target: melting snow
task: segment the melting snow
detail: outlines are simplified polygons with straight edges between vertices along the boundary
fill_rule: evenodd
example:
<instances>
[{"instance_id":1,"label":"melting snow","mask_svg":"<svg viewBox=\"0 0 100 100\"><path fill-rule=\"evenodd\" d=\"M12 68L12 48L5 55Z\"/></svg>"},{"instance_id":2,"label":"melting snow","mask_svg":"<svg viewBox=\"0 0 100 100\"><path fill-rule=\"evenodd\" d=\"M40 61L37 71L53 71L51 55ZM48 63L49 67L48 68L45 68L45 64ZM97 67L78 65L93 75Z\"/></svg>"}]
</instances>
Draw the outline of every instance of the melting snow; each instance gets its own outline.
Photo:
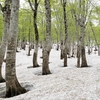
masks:
<instances>
[{"instance_id":1,"label":"melting snow","mask_svg":"<svg viewBox=\"0 0 100 100\"><path fill-rule=\"evenodd\" d=\"M87 55L87 59L88 63L91 67L83 68L77 68L76 65L77 59L75 58L68 58L68 67L62 67L63 65L63 60L60 60L60 51L61 50L57 51L54 49L51 50L50 57L50 62L49 66L52 73L53 74L47 75L41 75L42 71L42 59L40 58L42 55L42 51L43 50L39 49L38 58L38 60L40 67L36 68L32 68L29 66L32 66L32 58L33 52L34 50L31 51L31 56L27 56L26 53L27 52L23 50L19 50L21 51L17 53L16 60L16 69L17 77L21 85L27 89L28 90L30 90L27 93L17 96L10 98L0 98L0 100L100 100L100 56L99 56L93 52L91 55ZM0 83L0 96L4 95L5 93L5 83ZM5 77L5 64L3 64L3 70L2 68L3 73L3 77Z\"/></svg>"}]
</instances>

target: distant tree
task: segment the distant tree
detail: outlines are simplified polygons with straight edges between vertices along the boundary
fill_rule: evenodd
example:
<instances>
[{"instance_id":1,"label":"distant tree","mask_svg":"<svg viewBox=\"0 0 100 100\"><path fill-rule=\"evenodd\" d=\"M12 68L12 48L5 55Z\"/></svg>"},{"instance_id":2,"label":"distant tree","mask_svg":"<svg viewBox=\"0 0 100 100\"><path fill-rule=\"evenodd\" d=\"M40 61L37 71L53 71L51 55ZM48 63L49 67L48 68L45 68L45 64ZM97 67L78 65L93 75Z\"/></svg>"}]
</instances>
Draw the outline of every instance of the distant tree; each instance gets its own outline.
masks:
<instances>
[{"instance_id":1,"label":"distant tree","mask_svg":"<svg viewBox=\"0 0 100 100\"><path fill-rule=\"evenodd\" d=\"M64 38L63 40L64 36L64 33L63 35L64 31L63 27L64 27L63 23L62 19L63 21L63 11L62 13L63 10L61 6L61 5L60 1L59 3L54 2L56 3L51 6L54 8L52 8L54 11L54 15L56 15L52 17L54 18L55 16L55 24L53 21L52 25L54 29L55 27L55 31L57 35L57 48L56 48L58 51L59 47L59 41L60 43L60 48L61 52L60 55L60 59L63 59L63 49L64 47L63 42ZM54 6L53 7L53 5L54 5Z\"/></svg>"},{"instance_id":2,"label":"distant tree","mask_svg":"<svg viewBox=\"0 0 100 100\"><path fill-rule=\"evenodd\" d=\"M67 49L68 45L67 47L68 42L67 44L68 40L68 27L67 18L66 9L66 5L67 1L65 0L61 0L63 8L63 12L64 20L64 26L65 34L64 47L63 55L64 59L64 67L68 66L67 65L67 59L68 47Z\"/></svg>"},{"instance_id":3,"label":"distant tree","mask_svg":"<svg viewBox=\"0 0 100 100\"><path fill-rule=\"evenodd\" d=\"M31 46L30 41L31 43L30 36L30 26L29 28L28 39L29 45L28 52L28 56L30 56ZM30 19L30 21L31 21L31 20Z\"/></svg>"},{"instance_id":4,"label":"distant tree","mask_svg":"<svg viewBox=\"0 0 100 100\"><path fill-rule=\"evenodd\" d=\"M79 19L80 23L79 21L80 30L81 36L80 34L80 39L81 53L81 58L82 60L81 67L88 67L86 58L85 47L85 42L84 41L85 35L86 21L87 16L86 13L87 15L86 1L85 0L81 1L83 0L79 0L79 9L81 10Z\"/></svg>"},{"instance_id":5,"label":"distant tree","mask_svg":"<svg viewBox=\"0 0 100 100\"><path fill-rule=\"evenodd\" d=\"M29 0L28 1L33 13L33 16L34 20L33 18L34 22L33 20L34 24L33 22L34 27L35 37L35 46L33 56L33 67L39 67L38 63L37 62L38 48L39 40L39 36L37 24L37 13L38 7L40 0L34 0L34 5L32 7L32 4L33 0L32 2Z\"/></svg>"},{"instance_id":6,"label":"distant tree","mask_svg":"<svg viewBox=\"0 0 100 100\"><path fill-rule=\"evenodd\" d=\"M77 56L78 55L77 67L88 67L87 62L85 48L85 42L86 28L88 22L89 22L91 14L93 7L91 5L91 1L89 0L85 1L87 0L79 0L74 2L75 4L75 9L74 7L72 8L73 10L74 17L76 22L75 22L78 38L77 36L78 42L77 40L78 45L77 54L78 52ZM80 57L81 59L81 66L80 63Z\"/></svg>"},{"instance_id":7,"label":"distant tree","mask_svg":"<svg viewBox=\"0 0 100 100\"><path fill-rule=\"evenodd\" d=\"M18 95L26 92L26 90L22 87L21 86L18 81L16 75L16 70L15 66L16 67L15 63L16 59L16 51L17 41L18 25L18 18L19 4L19 0L12 0L12 4L10 5L12 5L11 12L10 27L9 31L10 35L8 41L7 57L6 60L6 97L10 97Z\"/></svg>"}]
</instances>

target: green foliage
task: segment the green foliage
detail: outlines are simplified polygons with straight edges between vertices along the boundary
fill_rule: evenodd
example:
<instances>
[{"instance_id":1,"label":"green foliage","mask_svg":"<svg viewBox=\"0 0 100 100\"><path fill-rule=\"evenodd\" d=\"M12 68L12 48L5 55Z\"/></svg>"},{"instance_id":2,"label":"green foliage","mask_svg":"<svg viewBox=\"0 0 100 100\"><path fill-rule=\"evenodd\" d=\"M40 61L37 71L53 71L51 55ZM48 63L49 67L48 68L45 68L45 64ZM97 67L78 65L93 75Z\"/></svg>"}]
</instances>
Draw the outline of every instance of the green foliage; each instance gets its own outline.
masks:
<instances>
[{"instance_id":1,"label":"green foliage","mask_svg":"<svg viewBox=\"0 0 100 100\"><path fill-rule=\"evenodd\" d=\"M27 42L28 38L29 31L31 35L32 40L34 37L32 37L34 33L33 32L33 23L32 12L30 10L26 10L22 9L19 11L19 30L18 39L22 40L26 40Z\"/></svg>"},{"instance_id":2,"label":"green foliage","mask_svg":"<svg viewBox=\"0 0 100 100\"><path fill-rule=\"evenodd\" d=\"M52 40L59 41L60 41L62 36L64 39L65 34L64 33L63 14L63 10L61 2L61 0L52 0L51 3L51 21L52 19L51 26L51 30ZM34 42L34 34L35 36L34 32L33 19L33 13L30 8L31 7L27 6L27 10L23 5L24 8L22 9L18 9L20 10L19 13L19 29L18 40L23 40L23 39L27 41L28 41L28 35L30 31L30 33L32 42L33 40ZM74 9L76 13L77 16L80 14L78 13L83 14L83 13L79 8L79 2L78 0L74 1L76 0L71 1L69 0L69 1L67 0L67 4L66 8L67 12L66 11L67 15L68 25L68 30L69 36L71 41L76 41L76 32L75 21L74 16L73 16L71 11ZM42 0L40 0L38 11L37 18L37 23L39 31L39 41L43 41L45 37L46 27L45 9L44 5L44 1ZM93 25L93 28L95 32L98 42L100 43L100 32L99 34L100 30L100 16L99 18L100 14L100 7L96 6L93 10L89 20L93 22L93 20L96 20L98 23L98 25L96 26ZM0 38L2 37L3 29L4 25L3 27L3 17L1 11L0 13ZM87 24L86 33L86 39L89 35L87 34L90 33L91 39L94 40L93 34L89 25L90 24ZM88 1L89 0L85 0L86 5ZM0 0L0 2L2 2L5 0ZM84 4L84 2L82 2L82 7ZM27 0L24 2L27 2L26 4L28 5ZM35 1L33 0L32 0L33 2Z\"/></svg>"},{"instance_id":3,"label":"green foliage","mask_svg":"<svg viewBox=\"0 0 100 100\"><path fill-rule=\"evenodd\" d=\"M95 26L97 27L93 27L96 37L98 44L100 44L100 26Z\"/></svg>"}]
</instances>

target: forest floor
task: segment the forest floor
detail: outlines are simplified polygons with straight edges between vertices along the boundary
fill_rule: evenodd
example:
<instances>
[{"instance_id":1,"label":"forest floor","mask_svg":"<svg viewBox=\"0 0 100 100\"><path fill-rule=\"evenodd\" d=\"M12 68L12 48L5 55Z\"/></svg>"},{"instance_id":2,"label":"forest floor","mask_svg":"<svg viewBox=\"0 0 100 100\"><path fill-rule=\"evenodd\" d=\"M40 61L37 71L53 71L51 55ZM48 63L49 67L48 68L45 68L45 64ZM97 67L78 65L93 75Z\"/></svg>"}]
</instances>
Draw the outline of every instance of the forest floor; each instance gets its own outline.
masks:
<instances>
[{"instance_id":1,"label":"forest floor","mask_svg":"<svg viewBox=\"0 0 100 100\"><path fill-rule=\"evenodd\" d=\"M99 54L94 54L94 50L93 53L90 55L86 54L88 64L90 67L81 68L77 68L76 66L77 60L76 58L68 58L68 65L67 67L63 67L63 60L60 60L60 50L58 51L56 51L54 47L51 51L50 56L50 62L49 66L52 73L53 74L45 75L41 75L42 71L42 59L40 58L42 55L42 51L43 50L39 49L38 58L38 62L40 66L41 67L36 68L32 68L32 58L33 52L34 50L31 51L31 56L27 56L27 51L21 50L17 53L16 58L16 71L18 80L22 86L29 90L29 91L24 94L19 95L11 98L0 98L0 100L100 100L100 56L97 55ZM5 94L5 83L0 83L0 97L4 96ZM5 64L4 62L2 72L3 70L3 77L5 77Z\"/></svg>"}]
</instances>

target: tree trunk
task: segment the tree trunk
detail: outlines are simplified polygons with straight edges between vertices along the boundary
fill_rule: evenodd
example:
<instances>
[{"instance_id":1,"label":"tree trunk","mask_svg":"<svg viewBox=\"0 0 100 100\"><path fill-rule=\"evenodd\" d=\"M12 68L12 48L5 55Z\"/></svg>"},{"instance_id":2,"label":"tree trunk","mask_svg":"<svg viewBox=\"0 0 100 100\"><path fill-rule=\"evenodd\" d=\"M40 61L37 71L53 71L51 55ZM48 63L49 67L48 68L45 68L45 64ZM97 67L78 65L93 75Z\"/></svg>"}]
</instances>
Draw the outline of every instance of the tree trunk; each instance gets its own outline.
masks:
<instances>
[{"instance_id":1,"label":"tree trunk","mask_svg":"<svg viewBox=\"0 0 100 100\"><path fill-rule=\"evenodd\" d=\"M51 13L50 0L45 0L45 4L46 16L46 38L44 42L43 53L43 60L42 69L42 73L43 75L50 74L51 73L49 69L49 57L50 51L52 47L51 46Z\"/></svg>"},{"instance_id":2,"label":"tree trunk","mask_svg":"<svg viewBox=\"0 0 100 100\"><path fill-rule=\"evenodd\" d=\"M65 32L65 36L64 47L65 45L64 50L64 67L68 66L67 65L67 54L68 48L67 50L67 45L68 39L67 41L68 37L68 27L67 23L66 10L66 1L63 1L63 9L64 21Z\"/></svg>"},{"instance_id":3,"label":"tree trunk","mask_svg":"<svg viewBox=\"0 0 100 100\"><path fill-rule=\"evenodd\" d=\"M49 55L50 51L47 51L45 48L43 51L43 61L42 74L43 75L51 74L50 70L49 69Z\"/></svg>"},{"instance_id":4,"label":"tree trunk","mask_svg":"<svg viewBox=\"0 0 100 100\"><path fill-rule=\"evenodd\" d=\"M61 50L60 59L63 59L64 55L63 57L63 52L64 46L63 48L64 45L63 40L62 27L62 21L60 21L60 41L61 39L60 48ZM60 19L59 18L59 20L60 20Z\"/></svg>"},{"instance_id":5,"label":"tree trunk","mask_svg":"<svg viewBox=\"0 0 100 100\"><path fill-rule=\"evenodd\" d=\"M73 40L72 47L71 52L72 50L71 54L71 57L74 57L75 51L75 44Z\"/></svg>"},{"instance_id":6,"label":"tree trunk","mask_svg":"<svg viewBox=\"0 0 100 100\"><path fill-rule=\"evenodd\" d=\"M86 59L85 51L85 47L81 47L81 54L82 60L81 67L88 67Z\"/></svg>"},{"instance_id":7,"label":"tree trunk","mask_svg":"<svg viewBox=\"0 0 100 100\"><path fill-rule=\"evenodd\" d=\"M0 83L5 82L5 81L2 76L2 67L0 67ZM2 64L1 63L1 65L2 65Z\"/></svg>"},{"instance_id":8,"label":"tree trunk","mask_svg":"<svg viewBox=\"0 0 100 100\"><path fill-rule=\"evenodd\" d=\"M33 67L39 67L38 63L37 62L38 49L38 45L39 37L37 25L36 21L37 17L37 8L35 8L34 15L34 24L35 36L35 41L36 41L34 50L33 59ZM36 5L36 4L35 3L35 5Z\"/></svg>"},{"instance_id":9,"label":"tree trunk","mask_svg":"<svg viewBox=\"0 0 100 100\"><path fill-rule=\"evenodd\" d=\"M90 47L89 45L88 47L88 54L89 56L91 52Z\"/></svg>"},{"instance_id":10,"label":"tree trunk","mask_svg":"<svg viewBox=\"0 0 100 100\"><path fill-rule=\"evenodd\" d=\"M37 64L37 60L38 48L38 41L36 41L35 46L33 57L33 68L38 67L39 67L38 62Z\"/></svg>"},{"instance_id":11,"label":"tree trunk","mask_svg":"<svg viewBox=\"0 0 100 100\"><path fill-rule=\"evenodd\" d=\"M30 27L29 30L28 39L29 43L28 54L29 57L30 55L31 48L30 41Z\"/></svg>"},{"instance_id":12,"label":"tree trunk","mask_svg":"<svg viewBox=\"0 0 100 100\"><path fill-rule=\"evenodd\" d=\"M65 46L64 52L63 56L64 54L64 67L68 66L67 65L67 48Z\"/></svg>"},{"instance_id":13,"label":"tree trunk","mask_svg":"<svg viewBox=\"0 0 100 100\"><path fill-rule=\"evenodd\" d=\"M80 68L80 53L81 55L80 50L80 44L78 42L77 47L77 67Z\"/></svg>"},{"instance_id":14,"label":"tree trunk","mask_svg":"<svg viewBox=\"0 0 100 100\"><path fill-rule=\"evenodd\" d=\"M89 56L91 52L90 47L90 33L88 31L89 36L88 37L88 54Z\"/></svg>"},{"instance_id":15,"label":"tree trunk","mask_svg":"<svg viewBox=\"0 0 100 100\"><path fill-rule=\"evenodd\" d=\"M4 33L2 39L2 43L0 49L0 82L5 82L5 80L3 78L1 72L2 72L1 68L2 70L2 65L5 54L8 41L9 33L10 17L10 5L11 1L10 0L6 0L5 3L5 7L4 5L5 10L2 9L4 20Z\"/></svg>"},{"instance_id":16,"label":"tree trunk","mask_svg":"<svg viewBox=\"0 0 100 100\"><path fill-rule=\"evenodd\" d=\"M10 25L10 29L9 33L10 31L10 36L8 42L7 56L6 63L6 97L10 97L18 95L26 92L26 90L22 87L21 86L18 81L16 77L16 70L15 66L16 54L17 38L18 28L18 14L19 4L19 0L12 0L12 5L11 14Z\"/></svg>"},{"instance_id":17,"label":"tree trunk","mask_svg":"<svg viewBox=\"0 0 100 100\"><path fill-rule=\"evenodd\" d=\"M34 42L31 42L31 46L33 50L34 48Z\"/></svg>"},{"instance_id":18,"label":"tree trunk","mask_svg":"<svg viewBox=\"0 0 100 100\"><path fill-rule=\"evenodd\" d=\"M68 58L71 58L71 44L70 37L68 37L67 48L67 52Z\"/></svg>"},{"instance_id":19,"label":"tree trunk","mask_svg":"<svg viewBox=\"0 0 100 100\"><path fill-rule=\"evenodd\" d=\"M98 56L100 56L100 45L98 45Z\"/></svg>"},{"instance_id":20,"label":"tree trunk","mask_svg":"<svg viewBox=\"0 0 100 100\"><path fill-rule=\"evenodd\" d=\"M30 0L28 0L29 3L32 10L34 14L33 18L34 22L33 25L34 25L35 39L35 43L36 41L35 45L33 57L33 67L39 67L38 63L37 62L38 48L39 36L37 24L37 13L39 2L36 0L35 0L34 5L34 9Z\"/></svg>"},{"instance_id":21,"label":"tree trunk","mask_svg":"<svg viewBox=\"0 0 100 100\"><path fill-rule=\"evenodd\" d=\"M75 10L72 10L72 13L73 13L75 20L75 26L76 26L76 37L77 37L77 53L76 56L77 56L77 67L80 68L80 55L81 55L81 52L80 51L81 49L80 48L82 47L80 46L80 38L79 38L79 16L77 17ZM80 7L80 6L79 6ZM81 8L80 9L81 9Z\"/></svg>"},{"instance_id":22,"label":"tree trunk","mask_svg":"<svg viewBox=\"0 0 100 100\"><path fill-rule=\"evenodd\" d=\"M25 50L25 40L22 40L21 45L21 49Z\"/></svg>"},{"instance_id":23,"label":"tree trunk","mask_svg":"<svg viewBox=\"0 0 100 100\"><path fill-rule=\"evenodd\" d=\"M63 54L64 56L63 50L64 52L63 47L63 40L61 40L60 48L61 50L60 59L63 59L64 58Z\"/></svg>"},{"instance_id":24,"label":"tree trunk","mask_svg":"<svg viewBox=\"0 0 100 100\"><path fill-rule=\"evenodd\" d=\"M30 56L31 46L29 42L28 54L28 56Z\"/></svg>"},{"instance_id":25,"label":"tree trunk","mask_svg":"<svg viewBox=\"0 0 100 100\"><path fill-rule=\"evenodd\" d=\"M82 60L81 67L88 67L86 57L85 49L84 40L85 33L85 29L82 25L81 27L81 37L80 38L81 42L80 40L81 44L81 58Z\"/></svg>"}]
</instances>

